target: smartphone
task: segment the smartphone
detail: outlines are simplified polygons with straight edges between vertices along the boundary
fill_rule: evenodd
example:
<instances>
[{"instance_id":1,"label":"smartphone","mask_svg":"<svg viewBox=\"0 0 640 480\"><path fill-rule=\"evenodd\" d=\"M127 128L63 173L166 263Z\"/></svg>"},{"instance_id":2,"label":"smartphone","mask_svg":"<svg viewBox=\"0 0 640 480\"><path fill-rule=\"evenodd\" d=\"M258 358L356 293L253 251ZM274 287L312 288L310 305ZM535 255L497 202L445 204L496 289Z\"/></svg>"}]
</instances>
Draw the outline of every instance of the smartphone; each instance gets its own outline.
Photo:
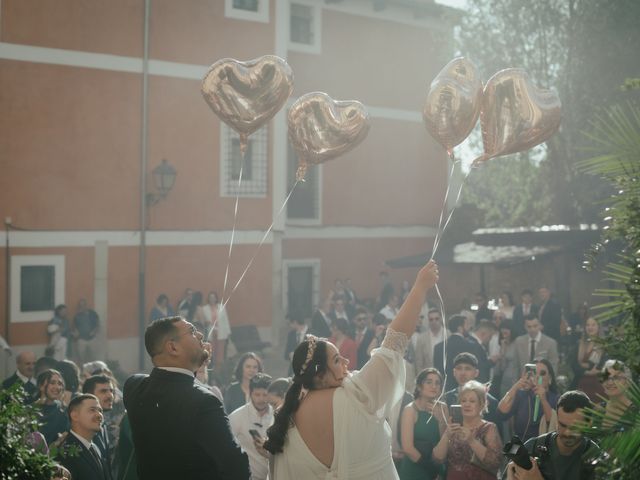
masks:
<instances>
[{"instance_id":1,"label":"smartphone","mask_svg":"<svg viewBox=\"0 0 640 480\"><path fill-rule=\"evenodd\" d=\"M450 407L450 411L453 424L454 423L456 423L462 425L463 421L461 405L451 405Z\"/></svg>"},{"instance_id":2,"label":"smartphone","mask_svg":"<svg viewBox=\"0 0 640 480\"><path fill-rule=\"evenodd\" d=\"M525 373L527 377L531 377L535 375L536 369L536 364L530 363L528 363L524 365Z\"/></svg>"},{"instance_id":3,"label":"smartphone","mask_svg":"<svg viewBox=\"0 0 640 480\"><path fill-rule=\"evenodd\" d=\"M251 436L255 439L257 439L261 438L261 436L258 431L254 429L250 429L249 432Z\"/></svg>"}]
</instances>

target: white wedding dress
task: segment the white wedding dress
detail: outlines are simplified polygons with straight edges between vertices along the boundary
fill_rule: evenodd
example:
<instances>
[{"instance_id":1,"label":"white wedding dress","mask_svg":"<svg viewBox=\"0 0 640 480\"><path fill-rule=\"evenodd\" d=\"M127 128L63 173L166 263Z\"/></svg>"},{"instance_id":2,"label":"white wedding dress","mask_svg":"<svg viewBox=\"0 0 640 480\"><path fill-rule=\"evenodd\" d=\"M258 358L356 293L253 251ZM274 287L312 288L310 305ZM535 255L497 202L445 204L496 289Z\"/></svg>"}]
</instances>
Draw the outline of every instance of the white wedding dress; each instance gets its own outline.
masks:
<instances>
[{"instance_id":1,"label":"white wedding dress","mask_svg":"<svg viewBox=\"0 0 640 480\"><path fill-rule=\"evenodd\" d=\"M348 480L387 480L399 479L391 455L391 430L385 419L386 408L399 401L404 391L405 371L403 356L409 340L405 334L388 329L381 347L373 351L371 358L360 371L355 372L334 391L333 403L334 454L332 464L329 469L315 457L307 447L295 426L289 429L282 453L270 457L270 480Z\"/></svg>"}]
</instances>

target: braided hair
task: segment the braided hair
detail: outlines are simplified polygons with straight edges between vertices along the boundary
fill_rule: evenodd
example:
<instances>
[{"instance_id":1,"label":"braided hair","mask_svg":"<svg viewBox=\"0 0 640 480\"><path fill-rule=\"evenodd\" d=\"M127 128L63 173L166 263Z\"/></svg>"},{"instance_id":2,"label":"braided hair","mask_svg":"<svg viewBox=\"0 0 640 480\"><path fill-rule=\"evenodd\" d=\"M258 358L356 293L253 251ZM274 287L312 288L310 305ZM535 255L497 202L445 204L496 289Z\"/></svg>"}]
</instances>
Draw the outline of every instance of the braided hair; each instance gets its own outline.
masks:
<instances>
[{"instance_id":1,"label":"braided hair","mask_svg":"<svg viewBox=\"0 0 640 480\"><path fill-rule=\"evenodd\" d=\"M275 415L273 424L267 431L267 440L264 445L265 449L274 455L283 452L283 447L286 440L289 428L293 425L293 416L300 406L302 389L313 390L317 388L315 381L316 377L324 374L327 370L327 342L324 338L311 340L307 339L298 345L293 355L292 366L294 374L291 385L287 391L282 405ZM306 358L312 349L312 355L308 362Z\"/></svg>"}]
</instances>

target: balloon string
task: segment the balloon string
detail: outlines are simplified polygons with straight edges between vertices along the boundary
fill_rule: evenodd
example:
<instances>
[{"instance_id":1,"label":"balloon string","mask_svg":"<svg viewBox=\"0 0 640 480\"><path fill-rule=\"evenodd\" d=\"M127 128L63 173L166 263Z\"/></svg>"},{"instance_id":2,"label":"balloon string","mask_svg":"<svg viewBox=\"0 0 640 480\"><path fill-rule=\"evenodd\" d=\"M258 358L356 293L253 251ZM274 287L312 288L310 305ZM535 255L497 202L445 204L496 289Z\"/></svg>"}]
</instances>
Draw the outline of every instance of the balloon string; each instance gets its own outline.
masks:
<instances>
[{"instance_id":1,"label":"balloon string","mask_svg":"<svg viewBox=\"0 0 640 480\"><path fill-rule=\"evenodd\" d=\"M220 304L225 297L226 291L231 259L235 236L237 217L239 200L241 184L243 173L243 168L245 160L246 150L241 148L241 154L242 159L240 167L235 201L233 225L229 247L228 257L224 279L222 295Z\"/></svg>"},{"instance_id":2,"label":"balloon string","mask_svg":"<svg viewBox=\"0 0 640 480\"><path fill-rule=\"evenodd\" d=\"M451 184L456 165L459 162L454 159L453 153L449 156L453 160L450 172L448 177L447 186L440 214L438 226L432 249L431 259L433 259L436 251L436 247L439 242L439 240L441 233L441 229L447 202L449 196Z\"/></svg>"},{"instance_id":3,"label":"balloon string","mask_svg":"<svg viewBox=\"0 0 640 480\"><path fill-rule=\"evenodd\" d=\"M462 191L468 177L469 177L471 171L471 167L464 177L461 183L456 196L453 207L449 213L446 221L443 226L439 237L435 243L434 241L434 246L432 254L432 258L438 248L443 235L452 218L453 214L457 207L461 196Z\"/></svg>"},{"instance_id":4,"label":"balloon string","mask_svg":"<svg viewBox=\"0 0 640 480\"><path fill-rule=\"evenodd\" d=\"M301 180L296 180L293 186L289 192L282 205L259 243L256 250L254 254L246 266L230 293L226 301L222 303L222 307L224 308L240 284L256 258L262 246L265 242L268 236L271 232L274 226L277 219L279 218L293 193L296 187Z\"/></svg>"}]
</instances>

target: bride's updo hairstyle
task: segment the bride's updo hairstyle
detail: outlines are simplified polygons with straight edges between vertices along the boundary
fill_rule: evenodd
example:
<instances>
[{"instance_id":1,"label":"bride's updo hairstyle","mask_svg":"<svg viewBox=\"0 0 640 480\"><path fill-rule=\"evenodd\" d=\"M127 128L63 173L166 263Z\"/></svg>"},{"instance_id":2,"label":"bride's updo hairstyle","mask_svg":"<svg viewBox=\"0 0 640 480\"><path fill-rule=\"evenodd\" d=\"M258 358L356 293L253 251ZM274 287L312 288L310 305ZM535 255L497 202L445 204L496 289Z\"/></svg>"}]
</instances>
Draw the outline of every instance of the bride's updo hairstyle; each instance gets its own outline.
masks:
<instances>
[{"instance_id":1,"label":"bride's updo hairstyle","mask_svg":"<svg viewBox=\"0 0 640 480\"><path fill-rule=\"evenodd\" d=\"M314 336L307 335L306 339L300 343L294 352L292 360L293 377L291 385L286 393L283 405L275 414L274 423L267 431L267 440L263 447L274 455L282 452L289 428L293 425L293 416L299 407L303 397L302 393L303 389L313 390L318 388L317 377L327 372L327 339L320 339Z\"/></svg>"}]
</instances>

